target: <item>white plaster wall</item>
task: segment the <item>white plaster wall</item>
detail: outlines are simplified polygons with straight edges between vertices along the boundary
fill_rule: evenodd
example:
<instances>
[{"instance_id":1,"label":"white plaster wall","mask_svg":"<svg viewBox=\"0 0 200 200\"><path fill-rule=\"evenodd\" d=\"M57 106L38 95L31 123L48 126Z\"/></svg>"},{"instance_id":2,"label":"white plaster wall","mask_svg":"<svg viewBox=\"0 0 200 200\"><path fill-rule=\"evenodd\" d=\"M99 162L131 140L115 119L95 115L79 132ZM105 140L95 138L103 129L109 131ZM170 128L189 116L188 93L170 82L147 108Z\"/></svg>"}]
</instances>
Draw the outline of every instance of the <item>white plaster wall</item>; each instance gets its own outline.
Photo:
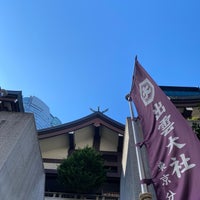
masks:
<instances>
[{"instance_id":1,"label":"white plaster wall","mask_svg":"<svg viewBox=\"0 0 200 200\"><path fill-rule=\"evenodd\" d=\"M62 134L64 135L61 135L45 139L41 140L40 141L40 146L43 158L51 158L60 159L67 158L68 154L69 142L69 140L66 134Z\"/></svg>"},{"instance_id":2,"label":"white plaster wall","mask_svg":"<svg viewBox=\"0 0 200 200\"><path fill-rule=\"evenodd\" d=\"M93 145L93 140L94 128L93 126L89 126L87 127L86 127L76 131L75 134L75 149L87 147L86 146L92 147Z\"/></svg>"},{"instance_id":3,"label":"white plaster wall","mask_svg":"<svg viewBox=\"0 0 200 200\"><path fill-rule=\"evenodd\" d=\"M54 149L49 151L43 152L42 153L42 157L45 158L60 159L62 159L67 158L68 154L68 148L57 148L59 149Z\"/></svg>"},{"instance_id":4,"label":"white plaster wall","mask_svg":"<svg viewBox=\"0 0 200 200\"><path fill-rule=\"evenodd\" d=\"M44 199L44 186L45 178L42 160L38 142L34 119L33 114L23 113L0 112L0 178L0 199L5 200L40 200Z\"/></svg>"},{"instance_id":5,"label":"white plaster wall","mask_svg":"<svg viewBox=\"0 0 200 200\"><path fill-rule=\"evenodd\" d=\"M118 134L105 127L101 127L101 134L100 149L102 151L110 151L115 152L117 151L118 143Z\"/></svg>"},{"instance_id":6,"label":"white plaster wall","mask_svg":"<svg viewBox=\"0 0 200 200\"><path fill-rule=\"evenodd\" d=\"M44 168L47 169L57 169L57 167L61 164L59 163L44 163Z\"/></svg>"}]
</instances>

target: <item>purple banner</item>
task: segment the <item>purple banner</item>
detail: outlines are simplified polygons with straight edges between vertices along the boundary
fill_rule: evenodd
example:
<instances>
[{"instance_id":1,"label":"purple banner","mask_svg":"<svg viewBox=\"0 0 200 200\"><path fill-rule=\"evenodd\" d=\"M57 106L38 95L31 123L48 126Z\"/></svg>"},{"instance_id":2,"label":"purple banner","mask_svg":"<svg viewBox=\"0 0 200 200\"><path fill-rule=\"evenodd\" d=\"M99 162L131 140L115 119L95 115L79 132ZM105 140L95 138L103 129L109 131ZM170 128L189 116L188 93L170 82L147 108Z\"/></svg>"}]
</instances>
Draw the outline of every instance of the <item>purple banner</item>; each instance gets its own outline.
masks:
<instances>
[{"instance_id":1,"label":"purple banner","mask_svg":"<svg viewBox=\"0 0 200 200\"><path fill-rule=\"evenodd\" d=\"M200 143L197 137L188 123L177 109L164 93L157 85L154 81L142 67L136 59L132 88L130 95L136 107L142 127L144 136L144 143L147 149L148 156L152 179L158 200L200 200Z\"/></svg>"}]
</instances>

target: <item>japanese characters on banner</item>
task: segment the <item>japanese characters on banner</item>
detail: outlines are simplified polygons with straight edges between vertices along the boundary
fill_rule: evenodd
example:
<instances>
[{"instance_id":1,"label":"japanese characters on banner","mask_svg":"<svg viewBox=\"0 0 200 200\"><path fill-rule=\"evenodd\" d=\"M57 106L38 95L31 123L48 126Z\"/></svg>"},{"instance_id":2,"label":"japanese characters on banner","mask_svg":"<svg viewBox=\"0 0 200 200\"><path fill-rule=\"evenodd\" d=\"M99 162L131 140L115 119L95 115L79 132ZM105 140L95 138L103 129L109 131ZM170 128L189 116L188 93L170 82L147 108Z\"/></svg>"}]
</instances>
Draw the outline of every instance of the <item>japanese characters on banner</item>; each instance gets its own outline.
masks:
<instances>
[{"instance_id":1,"label":"japanese characters on banner","mask_svg":"<svg viewBox=\"0 0 200 200\"><path fill-rule=\"evenodd\" d=\"M136 107L142 127L144 136L144 144L147 148L148 160L150 167L152 179L158 200L200 200L200 188L199 184L200 180L200 143L196 136L187 122L169 99L142 67L136 59L132 88L130 95Z\"/></svg>"}]
</instances>

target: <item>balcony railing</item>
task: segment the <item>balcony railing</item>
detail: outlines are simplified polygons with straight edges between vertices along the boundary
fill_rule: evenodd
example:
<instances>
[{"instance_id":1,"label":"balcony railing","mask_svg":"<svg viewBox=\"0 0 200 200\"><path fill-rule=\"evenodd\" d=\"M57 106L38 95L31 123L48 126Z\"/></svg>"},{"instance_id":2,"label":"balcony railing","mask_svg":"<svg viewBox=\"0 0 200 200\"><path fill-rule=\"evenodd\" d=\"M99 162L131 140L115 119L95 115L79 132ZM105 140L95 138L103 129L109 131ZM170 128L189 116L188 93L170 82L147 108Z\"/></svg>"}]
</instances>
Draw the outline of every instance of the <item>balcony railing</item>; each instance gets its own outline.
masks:
<instances>
[{"instance_id":1,"label":"balcony railing","mask_svg":"<svg viewBox=\"0 0 200 200\"><path fill-rule=\"evenodd\" d=\"M61 193L49 192L45 192L45 200L82 200L80 199L85 200L119 200L119 194L117 193L104 193L103 195L87 194L77 195L79 194L65 193Z\"/></svg>"}]
</instances>

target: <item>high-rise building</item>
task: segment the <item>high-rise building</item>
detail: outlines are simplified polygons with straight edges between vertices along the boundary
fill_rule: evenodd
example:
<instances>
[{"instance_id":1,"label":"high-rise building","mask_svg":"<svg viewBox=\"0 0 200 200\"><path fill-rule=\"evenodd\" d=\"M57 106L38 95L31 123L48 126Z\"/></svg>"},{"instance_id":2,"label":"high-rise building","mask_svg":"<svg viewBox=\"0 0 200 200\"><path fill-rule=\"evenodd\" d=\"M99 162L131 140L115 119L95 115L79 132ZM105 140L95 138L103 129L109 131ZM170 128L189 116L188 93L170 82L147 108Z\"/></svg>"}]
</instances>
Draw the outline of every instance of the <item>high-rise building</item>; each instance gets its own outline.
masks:
<instances>
[{"instance_id":1,"label":"high-rise building","mask_svg":"<svg viewBox=\"0 0 200 200\"><path fill-rule=\"evenodd\" d=\"M29 112L34 114L36 126L37 129L42 129L51 127L56 126L61 124L61 121L56 117L51 114L50 111L49 107L41 100L38 98L34 96L29 96L31 97L24 97L23 99L23 103L25 112Z\"/></svg>"}]
</instances>

